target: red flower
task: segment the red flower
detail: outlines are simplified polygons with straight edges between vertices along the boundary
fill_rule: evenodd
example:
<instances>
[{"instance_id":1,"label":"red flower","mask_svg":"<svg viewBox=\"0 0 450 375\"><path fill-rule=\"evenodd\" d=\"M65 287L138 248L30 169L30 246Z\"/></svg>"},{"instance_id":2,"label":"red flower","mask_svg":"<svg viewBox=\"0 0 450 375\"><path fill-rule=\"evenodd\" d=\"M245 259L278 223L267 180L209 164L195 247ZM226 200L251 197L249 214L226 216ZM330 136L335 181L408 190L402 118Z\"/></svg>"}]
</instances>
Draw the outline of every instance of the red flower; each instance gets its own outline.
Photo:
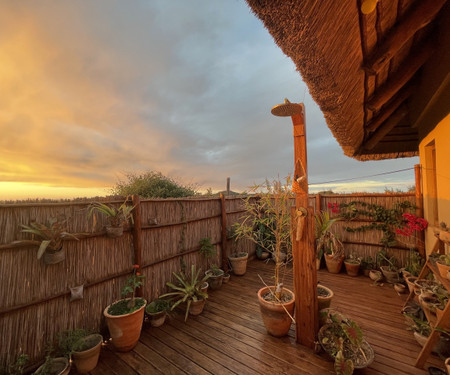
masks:
<instances>
[{"instance_id":1,"label":"red flower","mask_svg":"<svg viewBox=\"0 0 450 375\"><path fill-rule=\"evenodd\" d=\"M142 274L140 272L136 272L136 275L139 276Z\"/></svg>"},{"instance_id":2,"label":"red flower","mask_svg":"<svg viewBox=\"0 0 450 375\"><path fill-rule=\"evenodd\" d=\"M136 264L132 266L134 267L133 268L137 269L137 268L141 267L140 266Z\"/></svg>"}]
</instances>

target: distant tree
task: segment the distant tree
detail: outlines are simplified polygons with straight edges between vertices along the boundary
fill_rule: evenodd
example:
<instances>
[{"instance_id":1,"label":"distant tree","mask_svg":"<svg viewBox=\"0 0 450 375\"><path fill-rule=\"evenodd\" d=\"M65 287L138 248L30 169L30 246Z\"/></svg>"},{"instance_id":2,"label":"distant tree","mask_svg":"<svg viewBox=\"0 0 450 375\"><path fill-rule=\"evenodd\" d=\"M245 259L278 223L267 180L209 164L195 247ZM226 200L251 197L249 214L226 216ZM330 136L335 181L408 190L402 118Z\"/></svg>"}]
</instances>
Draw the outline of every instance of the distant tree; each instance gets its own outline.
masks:
<instances>
[{"instance_id":1,"label":"distant tree","mask_svg":"<svg viewBox=\"0 0 450 375\"><path fill-rule=\"evenodd\" d=\"M194 196L198 194L195 187L190 185L184 185L177 181L164 175L160 172L154 171L151 171L140 174L128 173L125 181L119 180L116 185L112 189L112 194L124 196L135 194L145 198L174 198Z\"/></svg>"}]
</instances>

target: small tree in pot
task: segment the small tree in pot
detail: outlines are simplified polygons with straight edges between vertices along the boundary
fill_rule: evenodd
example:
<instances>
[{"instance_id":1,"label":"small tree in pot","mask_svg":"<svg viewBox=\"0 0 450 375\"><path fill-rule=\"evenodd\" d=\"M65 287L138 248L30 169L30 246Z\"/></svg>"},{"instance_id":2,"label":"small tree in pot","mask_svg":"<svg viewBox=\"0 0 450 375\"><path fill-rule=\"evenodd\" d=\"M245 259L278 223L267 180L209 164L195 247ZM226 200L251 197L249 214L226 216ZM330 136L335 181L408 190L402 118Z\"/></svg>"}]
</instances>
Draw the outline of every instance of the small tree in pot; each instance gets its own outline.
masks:
<instances>
[{"instance_id":1,"label":"small tree in pot","mask_svg":"<svg viewBox=\"0 0 450 375\"><path fill-rule=\"evenodd\" d=\"M271 181L266 180L265 184L252 186L251 190L254 194L244 200L245 213L241 222L235 225L237 238L246 238L270 252L275 263L274 276L274 285L261 288L257 294L264 323L268 333L274 336L283 336L287 334L291 325L294 306L294 293L283 286L283 282L285 267L292 257L291 228L291 220L290 209L293 203L293 194L290 189L291 181L288 176L285 184L278 180ZM261 222L272 232L274 240L270 248L264 248L268 244L263 242L256 229Z\"/></svg>"}]
</instances>

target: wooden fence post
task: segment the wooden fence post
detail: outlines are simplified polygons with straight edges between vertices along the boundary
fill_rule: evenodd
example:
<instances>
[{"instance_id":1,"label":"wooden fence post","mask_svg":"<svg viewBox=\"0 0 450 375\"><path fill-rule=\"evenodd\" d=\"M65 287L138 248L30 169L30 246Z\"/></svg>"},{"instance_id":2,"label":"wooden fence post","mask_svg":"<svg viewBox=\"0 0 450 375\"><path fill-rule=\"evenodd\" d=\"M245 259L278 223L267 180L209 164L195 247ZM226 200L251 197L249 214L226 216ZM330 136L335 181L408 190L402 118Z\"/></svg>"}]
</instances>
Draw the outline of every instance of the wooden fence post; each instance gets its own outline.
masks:
<instances>
[{"instance_id":1,"label":"wooden fence post","mask_svg":"<svg viewBox=\"0 0 450 375\"><path fill-rule=\"evenodd\" d=\"M133 212L132 210L134 224L132 233L133 237L134 260L134 264L141 266L142 264L142 242L141 237L142 233L141 214L140 199L139 195L132 195L132 203L134 207ZM143 296L143 287L141 287L136 290L136 296L141 297Z\"/></svg>"},{"instance_id":2,"label":"wooden fence post","mask_svg":"<svg viewBox=\"0 0 450 375\"><path fill-rule=\"evenodd\" d=\"M423 198L421 184L422 180L421 171L421 167L419 163L414 166L415 176L415 187L416 211L416 216L423 218L424 213L423 206ZM416 232L417 236L416 244L418 249L419 254L424 258L426 258L425 245L425 231L420 231Z\"/></svg>"},{"instance_id":3,"label":"wooden fence post","mask_svg":"<svg viewBox=\"0 0 450 375\"><path fill-rule=\"evenodd\" d=\"M319 213L320 212L322 208L321 207L321 194L319 193L317 193L315 197L316 205L316 213Z\"/></svg>"},{"instance_id":4,"label":"wooden fence post","mask_svg":"<svg viewBox=\"0 0 450 375\"><path fill-rule=\"evenodd\" d=\"M222 258L222 266L225 273L228 273L229 269L228 264L227 241L227 217L226 212L225 199L224 195L220 192L221 214L221 236Z\"/></svg>"}]
</instances>

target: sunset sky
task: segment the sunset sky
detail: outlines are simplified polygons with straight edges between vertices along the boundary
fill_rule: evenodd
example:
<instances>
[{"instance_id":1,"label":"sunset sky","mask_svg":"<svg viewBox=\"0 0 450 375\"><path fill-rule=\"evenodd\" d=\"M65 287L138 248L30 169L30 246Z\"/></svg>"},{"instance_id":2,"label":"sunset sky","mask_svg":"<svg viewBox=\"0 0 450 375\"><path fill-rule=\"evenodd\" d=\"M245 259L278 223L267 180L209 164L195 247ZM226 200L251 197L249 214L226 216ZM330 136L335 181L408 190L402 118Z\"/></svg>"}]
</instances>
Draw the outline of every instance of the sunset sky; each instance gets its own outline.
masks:
<instances>
[{"instance_id":1,"label":"sunset sky","mask_svg":"<svg viewBox=\"0 0 450 375\"><path fill-rule=\"evenodd\" d=\"M285 176L293 171L292 127L290 119L273 117L270 108L288 98L293 102L305 102L308 140L309 182L314 183L338 180L410 168L419 162L417 158L362 163L346 157L332 136L318 107L312 100L294 65L273 42L272 38L242 0L139 0L79 0L39 0L24 2L5 0L0 4L0 200L51 197L55 198L106 195L115 182L129 172L158 171L187 183L197 184L202 189L224 190L227 177L231 177L232 190L241 191L267 177ZM314 190L359 191L383 191L385 187L403 188L414 183L414 172L410 170L401 173L310 187Z\"/></svg>"}]
</instances>

